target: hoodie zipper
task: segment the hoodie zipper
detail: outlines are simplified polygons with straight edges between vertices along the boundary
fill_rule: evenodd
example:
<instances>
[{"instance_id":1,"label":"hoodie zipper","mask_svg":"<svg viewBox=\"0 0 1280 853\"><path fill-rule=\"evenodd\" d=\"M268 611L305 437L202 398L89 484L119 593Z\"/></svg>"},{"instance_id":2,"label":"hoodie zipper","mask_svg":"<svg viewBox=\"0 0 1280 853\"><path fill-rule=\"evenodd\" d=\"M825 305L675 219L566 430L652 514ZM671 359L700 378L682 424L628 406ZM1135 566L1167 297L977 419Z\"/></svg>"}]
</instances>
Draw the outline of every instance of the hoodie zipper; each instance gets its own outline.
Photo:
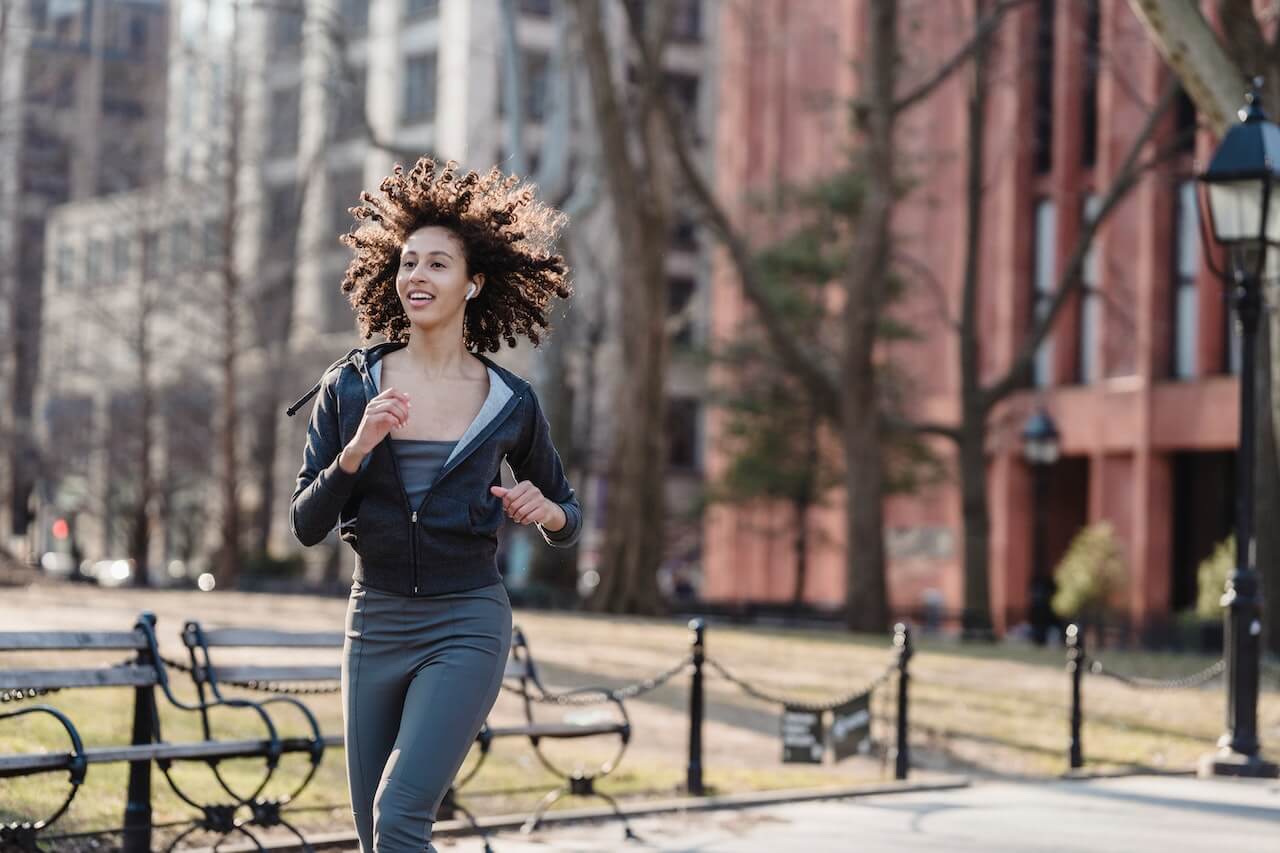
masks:
<instances>
[{"instance_id":1,"label":"hoodie zipper","mask_svg":"<svg viewBox=\"0 0 1280 853\"><path fill-rule=\"evenodd\" d=\"M418 512L413 509L404 482L396 453L389 437L384 437L383 442L387 444L387 449L391 456L395 473L409 518L409 536L411 548L412 582L413 594L418 594L418 564L416 548L416 532Z\"/></svg>"},{"instance_id":2,"label":"hoodie zipper","mask_svg":"<svg viewBox=\"0 0 1280 853\"><path fill-rule=\"evenodd\" d=\"M408 518L408 532L411 549L412 593L417 596L419 590L417 548L416 550L416 532L418 512L413 509L404 481L398 458L388 433L382 441L391 457L393 470L403 498ZM362 378L362 385L365 391L366 405L370 399L369 386L373 382L368 372L367 357L362 354L357 366Z\"/></svg>"}]
</instances>

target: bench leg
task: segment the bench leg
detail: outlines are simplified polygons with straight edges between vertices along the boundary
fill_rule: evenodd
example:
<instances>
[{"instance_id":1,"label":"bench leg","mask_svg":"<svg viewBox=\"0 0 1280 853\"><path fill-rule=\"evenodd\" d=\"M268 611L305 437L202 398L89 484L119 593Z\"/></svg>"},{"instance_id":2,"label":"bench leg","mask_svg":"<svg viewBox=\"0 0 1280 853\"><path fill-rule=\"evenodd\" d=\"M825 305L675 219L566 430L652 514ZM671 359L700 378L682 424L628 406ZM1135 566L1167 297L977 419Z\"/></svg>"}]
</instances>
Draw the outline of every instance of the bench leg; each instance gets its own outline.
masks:
<instances>
[{"instance_id":1,"label":"bench leg","mask_svg":"<svg viewBox=\"0 0 1280 853\"><path fill-rule=\"evenodd\" d=\"M483 843L484 853L494 853L489 841L489 836L479 824L477 819L471 811L457 801L453 789L445 796L451 810L461 813L479 836Z\"/></svg>"},{"instance_id":2,"label":"bench leg","mask_svg":"<svg viewBox=\"0 0 1280 853\"><path fill-rule=\"evenodd\" d=\"M148 853L151 849L152 831L151 782L151 762L147 760L130 762L124 824L123 853ZM137 687L135 691L135 702L132 737L132 745L146 745L151 743L156 727L156 709L152 687Z\"/></svg>"},{"instance_id":3,"label":"bench leg","mask_svg":"<svg viewBox=\"0 0 1280 853\"><path fill-rule=\"evenodd\" d=\"M543 814L562 796L567 792L568 788L563 786L550 792L542 798L533 812L521 827L521 832L527 835L535 831L541 821Z\"/></svg>"},{"instance_id":4,"label":"bench leg","mask_svg":"<svg viewBox=\"0 0 1280 853\"><path fill-rule=\"evenodd\" d=\"M640 841L640 837L633 831L629 822L626 816L621 810L619 805L613 797L597 790L593 790L591 795L603 798L610 806L613 810L615 814L622 822L624 830L624 839Z\"/></svg>"}]
</instances>

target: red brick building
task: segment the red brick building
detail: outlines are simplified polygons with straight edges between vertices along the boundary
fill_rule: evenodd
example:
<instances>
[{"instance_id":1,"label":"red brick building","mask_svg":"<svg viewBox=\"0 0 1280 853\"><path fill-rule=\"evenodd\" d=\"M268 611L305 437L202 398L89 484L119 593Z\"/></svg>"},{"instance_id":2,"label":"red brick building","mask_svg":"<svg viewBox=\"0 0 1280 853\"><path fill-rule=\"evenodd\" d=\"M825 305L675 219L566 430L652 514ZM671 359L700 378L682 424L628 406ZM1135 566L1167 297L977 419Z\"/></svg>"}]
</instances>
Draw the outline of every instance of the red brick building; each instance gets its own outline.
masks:
<instances>
[{"instance_id":1,"label":"red brick building","mask_svg":"<svg viewBox=\"0 0 1280 853\"><path fill-rule=\"evenodd\" d=\"M1021 456L1019 432L1033 406L1043 404L1058 424L1063 456L1050 471L1048 557L1055 564L1073 533L1090 521L1109 520L1123 541L1131 572L1123 607L1137 622L1158 621L1195 603L1197 563L1231 530L1232 451L1236 443L1238 390L1223 288L1201 262L1194 160L1214 142L1193 132L1195 111L1180 97L1142 157L1172 147L1172 156L1148 172L1105 223L1086 266L1087 293L1069 306L1036 360L1034 386L1005 401L992 418L989 464L992 610L1001 630L1025 619L1032 568L1032 474ZM1005 22L995 46L985 148L987 158L979 299L984 370L993 377L1009 366L1045 293L1053 290L1086 218L1093 213L1171 75L1126 3L1118 0L1043 0L1019 6ZM719 196L759 241L770 234L749 219L746 192L821 175L840 162L866 13L864 2L779 2L752 3L753 15L727 6L721 20L721 74L716 157ZM964 257L964 153L969 74L961 72L902 118L899 161L915 185L895 213L896 249L940 284L949 313L957 316ZM960 498L955 479L886 504L890 605L899 611L917 607L936 590L949 611L962 608ZM790 596L794 569L790 539L776 533L786 508L715 508L706 517L703 595L713 601L777 601ZM916 287L903 310L923 335L886 353L910 375L917 414L954 423L959 415L958 343L932 288ZM936 13L973 4L903 3L904 91L921 80L967 40L973 20ZM837 495L805 521L815 535L804 598L811 603L837 605L844 599L844 510ZM748 309L730 267L721 256L712 279L712 339L731 338ZM722 415L708 414L708 476L715 478L725 463L717 447Z\"/></svg>"}]
</instances>

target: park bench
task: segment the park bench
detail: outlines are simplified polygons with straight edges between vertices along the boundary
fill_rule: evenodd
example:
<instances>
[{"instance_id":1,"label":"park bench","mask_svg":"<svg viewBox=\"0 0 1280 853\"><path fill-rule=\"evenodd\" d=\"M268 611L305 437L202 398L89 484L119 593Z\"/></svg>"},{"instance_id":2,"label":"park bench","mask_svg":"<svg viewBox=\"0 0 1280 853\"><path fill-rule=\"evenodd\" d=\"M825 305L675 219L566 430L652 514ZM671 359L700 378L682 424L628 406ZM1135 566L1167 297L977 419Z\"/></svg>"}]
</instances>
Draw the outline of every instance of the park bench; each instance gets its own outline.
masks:
<instances>
[{"instance_id":1,"label":"park bench","mask_svg":"<svg viewBox=\"0 0 1280 853\"><path fill-rule=\"evenodd\" d=\"M174 793L200 815L168 845L170 850L198 829L225 835L239 833L258 843L247 827L284 827L308 848L304 837L281 813L313 779L327 747L343 744L341 733L324 733L299 695L338 691L339 664L302 666L261 661L265 649L342 649L341 632L297 632L235 628L204 629L197 621L187 622L182 631L187 663L160 655L153 614L144 613L130 632L0 631L0 651L37 653L126 652L128 660L58 669L25 669L0 664L0 706L23 702L13 710L0 710L0 722L29 714L45 714L55 719L68 736L68 750L0 754L0 779L67 771L70 788L62 802L38 820L0 824L0 847L34 851L38 841L51 839L46 830L63 815L85 781L90 765L117 762L130 763L123 831L126 852L152 849L151 763L161 769ZM441 807L440 820L461 813L479 831L474 815L458 803L456 791L477 775L496 740L527 738L541 764L563 782L545 795L524 825L525 832L534 830L551 804L564 795L602 797L622 820L628 837L632 832L616 802L593 785L617 766L630 740L630 722L621 698L601 688L582 688L555 695L542 683L523 632L516 628L504 676L504 689L520 696L525 721L514 725L484 725L477 737L477 758L457 779ZM132 743L113 746L86 745L75 720L51 704L25 704L63 689L133 687ZM589 770L566 770L544 752L544 742L600 736L617 738L618 748L607 761ZM164 742L156 700L157 689L174 709L199 715L203 740L186 743ZM211 711L230 708L247 710L263 725L262 739L219 739L215 735ZM309 760L307 769L286 795L268 799L261 795L280 767L281 756L303 752ZM170 772L174 762L203 762L212 770L218 802L208 802L209 792L188 791ZM219 769L222 760L248 757L265 758L262 776L245 792L235 790ZM546 720L542 708L567 708L606 701L616 709L616 717L575 722ZM291 706L305 719L308 733L300 737L281 737L275 706ZM179 670L190 675L197 701L185 701L174 693L170 670ZM224 659L237 650L249 650L258 657L249 665ZM266 693L259 701L226 694L227 687Z\"/></svg>"},{"instance_id":2,"label":"park bench","mask_svg":"<svg viewBox=\"0 0 1280 853\"><path fill-rule=\"evenodd\" d=\"M35 851L42 832L66 812L93 765L126 762L130 765L123 829L123 849L131 853L151 850L152 824L151 797L151 763L158 765L177 796L201 812L191 828L173 840L171 848L196 829L203 828L228 834L235 831L247 832L235 822L236 812L247 806L253 810L255 824L289 826L279 815L280 801L266 802L259 798L283 753L306 751L318 762L319 732L312 716L313 737L282 739L266 706L286 702L297 704L291 697L269 697L261 701L228 698L190 704L175 696L160 657L153 614L143 613L131 631L0 631L0 652L49 653L128 652L127 661L55 669L0 667L0 698L7 705L69 689L121 687L134 689L131 742L127 745L86 746L74 719L49 704L18 705L14 710L0 710L0 721L38 713L54 717L68 736L69 750L0 754L0 779L67 771L70 785L62 802L38 820L0 824L0 846ZM175 709L205 714L215 705L249 710L262 723L266 737L259 739L167 743L163 741L156 699L157 687ZM170 771L174 762L204 762L214 767L225 758L266 756L268 771L250 794L238 794L218 779L231 803L202 803L179 784Z\"/></svg>"},{"instance_id":3,"label":"park bench","mask_svg":"<svg viewBox=\"0 0 1280 853\"><path fill-rule=\"evenodd\" d=\"M562 783L544 796L522 827L532 833L551 804L564 795L602 797L623 823L627 838L633 834L615 799L595 788L595 782L615 770L630 741L631 726L623 700L605 689L590 686L554 695L542 682L524 632L516 626L504 674L504 688L520 697L524 721L514 725L494 725L486 721L477 736L478 758L456 778L437 815L440 820L453 818L458 811L479 831L475 816L459 802L458 792L478 774L496 740L527 739L540 763ZM341 649L345 636L340 632L304 632L235 628L206 629L197 621L188 621L181 634L189 656L189 664L179 665L191 675L202 702L207 694L219 701L227 701L222 689L228 686L277 694L332 691L338 688L309 686L318 682L336 685L340 677L340 665L303 666L262 663L244 664L219 664L214 661L215 649L221 652L250 649ZM543 750L543 741L601 737L617 737L618 747L606 762L589 771L579 768L565 769ZM588 703L610 703L617 713L609 719L584 721L548 721L542 707L569 708ZM340 733L321 736L325 745L340 745L344 737Z\"/></svg>"}]
</instances>

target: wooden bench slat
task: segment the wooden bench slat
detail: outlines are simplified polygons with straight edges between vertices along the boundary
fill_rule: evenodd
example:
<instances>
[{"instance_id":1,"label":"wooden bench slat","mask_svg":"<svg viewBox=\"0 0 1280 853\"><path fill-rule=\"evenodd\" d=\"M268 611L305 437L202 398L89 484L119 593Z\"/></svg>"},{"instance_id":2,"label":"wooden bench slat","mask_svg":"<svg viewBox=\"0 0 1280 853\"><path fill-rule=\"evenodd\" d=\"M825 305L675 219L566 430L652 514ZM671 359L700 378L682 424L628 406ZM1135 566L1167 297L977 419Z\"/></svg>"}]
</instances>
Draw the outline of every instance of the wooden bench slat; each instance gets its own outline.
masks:
<instances>
[{"instance_id":1,"label":"wooden bench slat","mask_svg":"<svg viewBox=\"0 0 1280 853\"><path fill-rule=\"evenodd\" d=\"M2 631L0 635L0 651L63 650L97 649L102 650L140 650L147 646L146 640L141 632L87 632L65 631Z\"/></svg>"},{"instance_id":2,"label":"wooden bench slat","mask_svg":"<svg viewBox=\"0 0 1280 853\"><path fill-rule=\"evenodd\" d=\"M492 727L488 730L493 737L535 736L564 739L621 733L624 723L595 723L586 725L564 724L537 724L530 726L506 726Z\"/></svg>"},{"instance_id":3,"label":"wooden bench slat","mask_svg":"<svg viewBox=\"0 0 1280 853\"><path fill-rule=\"evenodd\" d=\"M268 742L264 740L242 740L238 741L219 741L173 744L127 745L89 748L85 750L86 761L91 764L163 759L180 760L261 756L267 748ZM66 767L72 758L72 753L35 753L0 756L0 778L39 770L55 770ZM283 752L301 752L310 750L310 741L305 738L286 738L281 741ZM322 738L327 746L342 745L342 735L333 735Z\"/></svg>"},{"instance_id":4,"label":"wooden bench slat","mask_svg":"<svg viewBox=\"0 0 1280 853\"><path fill-rule=\"evenodd\" d=\"M302 648L342 648L346 636L341 632L291 632L260 629L230 628L203 630L203 640L208 647L279 647Z\"/></svg>"},{"instance_id":5,"label":"wooden bench slat","mask_svg":"<svg viewBox=\"0 0 1280 853\"><path fill-rule=\"evenodd\" d=\"M43 688L76 688L122 686L151 686L158 683L154 668L130 664L90 669L14 670L0 670L0 690Z\"/></svg>"},{"instance_id":6,"label":"wooden bench slat","mask_svg":"<svg viewBox=\"0 0 1280 853\"><path fill-rule=\"evenodd\" d=\"M335 665L321 666L307 666L277 667L246 665L242 666L213 666L213 673L220 682L239 681L265 681L284 682L307 681L337 681L340 677L340 666Z\"/></svg>"}]
</instances>

